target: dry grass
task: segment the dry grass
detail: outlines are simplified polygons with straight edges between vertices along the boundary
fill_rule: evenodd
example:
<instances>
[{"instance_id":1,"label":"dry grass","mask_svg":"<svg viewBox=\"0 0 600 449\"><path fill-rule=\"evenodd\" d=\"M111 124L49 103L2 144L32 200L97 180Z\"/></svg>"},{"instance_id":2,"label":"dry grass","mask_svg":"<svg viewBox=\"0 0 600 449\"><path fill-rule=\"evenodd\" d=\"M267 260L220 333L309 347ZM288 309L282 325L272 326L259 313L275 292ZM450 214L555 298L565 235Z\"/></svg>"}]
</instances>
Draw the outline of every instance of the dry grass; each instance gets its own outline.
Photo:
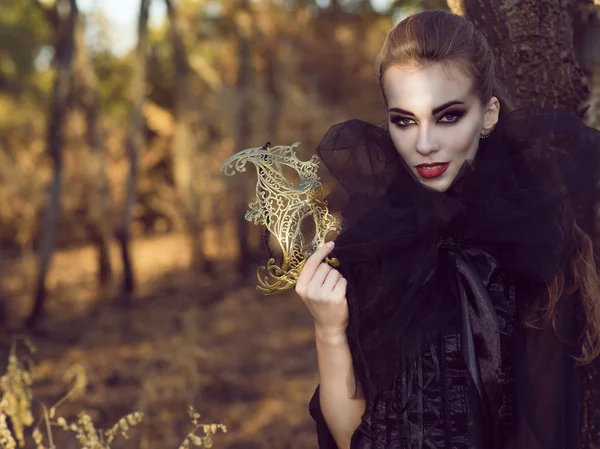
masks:
<instances>
[{"instance_id":1,"label":"dry grass","mask_svg":"<svg viewBox=\"0 0 600 449\"><path fill-rule=\"evenodd\" d=\"M192 403L205 420L221 422L227 426L228 434L219 434L215 446L221 449L261 448L304 449L317 447L313 423L307 411L307 403L318 381L313 331L309 314L293 294L264 297L255 291L253 280L243 283L224 272L214 279L200 279L185 270L185 240L173 235L136 242L138 262L136 266L142 284L131 308L122 308L116 299L99 298L93 294L93 253L86 249L58 253L52 276L60 280L49 299L49 315L41 336L33 337L38 350L35 355L36 365L31 377L34 410L40 410L40 403L54 404L68 391L74 390L67 401L60 405L61 414L69 424L76 422L83 409L98 428L110 429L134 409L145 415L128 440L114 439L113 448L163 449L180 447L194 426L185 412ZM80 449L71 432L56 432L54 443L60 449ZM13 297L13 309L20 317L30 283L21 281L21 294ZM13 278L19 277L18 264L11 264ZM192 445L196 439L190 436L185 444Z\"/></svg>"},{"instance_id":2,"label":"dry grass","mask_svg":"<svg viewBox=\"0 0 600 449\"><path fill-rule=\"evenodd\" d=\"M41 405L42 415L35 426L32 401L32 364L24 365L17 355L15 343L11 349L5 374L0 379L0 391L2 395L0 402L0 448L5 449L25 448L26 440L26 432L30 434L36 449L56 449L55 434L57 428L73 435L80 449L111 449L113 444L119 436L129 440L129 431L142 422L143 414L138 411L129 413L119 419L109 429L98 429L89 414L84 411L79 412L75 420L69 422L62 416L56 417L58 408L72 396L85 393L86 380L85 375L81 370L77 370L71 390L53 406L49 408L44 404ZM213 447L213 439L218 431L226 432L226 427L222 424L204 424L199 421L200 415L190 405L189 414L192 427L178 447L180 449L188 449L192 447L204 447L208 449ZM40 422L44 423L43 430L40 429Z\"/></svg>"}]
</instances>

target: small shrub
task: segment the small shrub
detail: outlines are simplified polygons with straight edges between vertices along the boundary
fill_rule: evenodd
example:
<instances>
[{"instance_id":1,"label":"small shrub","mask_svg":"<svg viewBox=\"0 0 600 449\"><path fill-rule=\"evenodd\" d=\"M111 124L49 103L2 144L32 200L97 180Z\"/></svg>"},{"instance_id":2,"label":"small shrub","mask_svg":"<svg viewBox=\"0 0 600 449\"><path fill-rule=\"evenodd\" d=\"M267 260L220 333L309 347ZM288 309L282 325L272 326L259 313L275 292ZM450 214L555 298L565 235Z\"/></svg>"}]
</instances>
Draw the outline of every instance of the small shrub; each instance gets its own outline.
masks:
<instances>
[{"instance_id":1,"label":"small shrub","mask_svg":"<svg viewBox=\"0 0 600 449\"><path fill-rule=\"evenodd\" d=\"M132 412L122 417L109 429L97 429L91 417L85 412L80 412L75 421L70 422L62 416L56 417L57 408L62 404L76 391L81 390L82 382L80 378L86 374L81 372L74 377L72 389L52 407L42 406L43 415L34 427L35 420L32 410L32 376L33 362L26 365L17 357L16 342L11 347L6 371L0 378L0 449L14 449L25 446L25 430L33 426L31 434L37 449L57 449L54 443L52 428L58 428L65 432L71 432L79 442L81 449L111 449L111 445L119 436L128 439L128 431L143 420L143 413L138 411ZM218 431L227 432L224 424L206 424L198 422L201 415L190 405L189 414L191 422L191 429L180 445L178 449L188 449L192 447L203 447L209 449L213 447L213 438ZM26 341L31 353L35 349ZM43 422L46 438L40 428Z\"/></svg>"}]
</instances>

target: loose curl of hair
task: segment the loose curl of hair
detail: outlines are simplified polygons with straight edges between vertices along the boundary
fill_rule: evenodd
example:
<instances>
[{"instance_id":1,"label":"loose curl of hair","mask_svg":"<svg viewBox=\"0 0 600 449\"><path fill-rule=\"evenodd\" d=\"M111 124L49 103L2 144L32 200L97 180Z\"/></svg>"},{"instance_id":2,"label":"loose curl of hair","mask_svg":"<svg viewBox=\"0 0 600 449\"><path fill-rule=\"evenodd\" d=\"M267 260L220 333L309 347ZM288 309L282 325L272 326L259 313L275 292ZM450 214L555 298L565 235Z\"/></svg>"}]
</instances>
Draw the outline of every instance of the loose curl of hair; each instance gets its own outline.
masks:
<instances>
[{"instance_id":1,"label":"loose curl of hair","mask_svg":"<svg viewBox=\"0 0 600 449\"><path fill-rule=\"evenodd\" d=\"M473 79L475 91L484 105L494 96L500 101L500 117L517 108L504 85L496 76L495 57L486 39L473 23L457 15L443 11L425 11L410 16L402 21L390 31L376 61L376 71L381 91L387 104L382 79L387 69L393 66L410 66L422 68L437 64L447 67L451 64L457 64L469 76ZM564 232L576 240L578 248L570 258L567 277L564 272L559 273L547 287L548 299L538 323L556 328L558 316L558 305L562 295L580 292L586 317L586 324L582 340L581 355L576 361L581 364L588 364L600 355L600 278L595 262L592 240L576 223L569 223L573 232Z\"/></svg>"}]
</instances>

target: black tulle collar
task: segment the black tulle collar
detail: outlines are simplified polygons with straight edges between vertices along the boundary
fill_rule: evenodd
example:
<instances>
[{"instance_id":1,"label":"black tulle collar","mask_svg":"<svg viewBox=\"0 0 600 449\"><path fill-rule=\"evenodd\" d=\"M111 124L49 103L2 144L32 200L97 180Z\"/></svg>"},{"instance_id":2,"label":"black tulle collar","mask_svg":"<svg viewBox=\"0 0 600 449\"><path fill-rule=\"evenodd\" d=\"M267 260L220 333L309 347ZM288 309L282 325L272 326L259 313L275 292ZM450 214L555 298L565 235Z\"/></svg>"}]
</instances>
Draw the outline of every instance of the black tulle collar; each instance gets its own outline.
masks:
<instances>
[{"instance_id":1,"label":"black tulle collar","mask_svg":"<svg viewBox=\"0 0 600 449\"><path fill-rule=\"evenodd\" d=\"M423 335L444 325L448 316L457 310L458 294L449 278L455 269L457 251L471 265L477 267L477 260L493 261L508 275L540 286L540 292L566 265L577 243L572 230L575 222L586 231L591 231L595 187L599 169L600 133L583 125L578 118L564 111L548 109L520 109L502 117L489 138L483 141L473 164L466 165L446 193L440 193L422 185L402 161L386 131L362 121L352 120L332 127L318 146L317 152L338 184L328 198L333 211L342 213L344 232L337 238L334 254L342 262L341 271L349 281L349 297L357 331L365 346L374 350L386 342L406 353L416 348Z\"/></svg>"},{"instance_id":2,"label":"black tulle collar","mask_svg":"<svg viewBox=\"0 0 600 449\"><path fill-rule=\"evenodd\" d=\"M547 282L563 267L570 248L567 238L563 238L576 218L586 221L579 208L592 201L598 156L591 138L597 139L598 132L584 126L578 118L563 111L548 109L522 109L510 113L501 118L490 137L482 141L474 161L465 163L460 173L446 192L438 192L420 183L398 154L387 132L382 129L358 120L351 120L331 128L318 147L318 154L345 190L329 197L334 209L341 210L347 232L340 239L338 250L351 252L349 259L360 258L361 248L370 248L363 256L372 258L379 253L384 255L414 247L417 240L432 249L443 239L491 248L502 262L522 274Z\"/></svg>"}]
</instances>

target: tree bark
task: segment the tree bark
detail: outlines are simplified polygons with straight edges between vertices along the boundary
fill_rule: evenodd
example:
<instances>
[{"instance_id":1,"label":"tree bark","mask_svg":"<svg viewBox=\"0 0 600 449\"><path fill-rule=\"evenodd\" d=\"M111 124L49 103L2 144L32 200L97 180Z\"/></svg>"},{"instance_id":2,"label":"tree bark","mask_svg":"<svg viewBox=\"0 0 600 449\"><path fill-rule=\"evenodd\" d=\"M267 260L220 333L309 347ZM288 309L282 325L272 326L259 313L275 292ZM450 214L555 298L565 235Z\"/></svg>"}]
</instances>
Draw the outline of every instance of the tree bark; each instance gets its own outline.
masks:
<instances>
[{"instance_id":1,"label":"tree bark","mask_svg":"<svg viewBox=\"0 0 600 449\"><path fill-rule=\"evenodd\" d=\"M590 94L590 107L587 112L585 119L587 124L600 129L600 2L596 4L591 0L579 0L577 13L574 18L574 37L575 51L579 62L589 80Z\"/></svg>"},{"instance_id":2,"label":"tree bark","mask_svg":"<svg viewBox=\"0 0 600 449\"><path fill-rule=\"evenodd\" d=\"M63 127L71 84L71 73L75 41L75 31L78 15L76 0L58 0L56 11L68 11L66 18L60 21L55 28L58 33L56 45L56 72L49 112L49 124L47 130L47 141L48 151L53 161L53 179L50 189L50 198L43 215L38 253L38 270L35 287L34 306L31 313L26 322L27 327L33 327L39 322L43 315L45 302L47 295L46 279L52 260L53 253L56 245L56 231L60 218L60 202L62 182Z\"/></svg>"},{"instance_id":3,"label":"tree bark","mask_svg":"<svg viewBox=\"0 0 600 449\"><path fill-rule=\"evenodd\" d=\"M98 81L84 38L85 29L80 20L76 29L76 48L74 64L76 91L76 97L85 114L87 125L87 137L90 161L88 165L89 176L86 187L87 211L88 228L92 242L96 247L98 259L98 280L100 287L105 288L112 284L113 274L113 269L110 256L110 244L114 233L112 221L113 209L110 189L105 170L105 160L106 150L104 144L102 129L102 116L98 90Z\"/></svg>"},{"instance_id":4,"label":"tree bark","mask_svg":"<svg viewBox=\"0 0 600 449\"><path fill-rule=\"evenodd\" d=\"M600 129L600 61L596 65L591 68L590 85L591 85L590 106L586 116L586 121L587 125Z\"/></svg>"},{"instance_id":5,"label":"tree bark","mask_svg":"<svg viewBox=\"0 0 600 449\"><path fill-rule=\"evenodd\" d=\"M131 119L130 131L126 143L126 149L130 164L126 188L126 196L123 208L123 214L121 226L117 234L120 246L123 266L123 281L121 290L125 304L128 304L135 289L135 280L133 264L130 248L131 235L130 231L134 205L137 197L136 192L138 165L139 155L145 143L143 125L142 110L145 98L146 68L149 45L147 34L147 29L150 0L141 0L138 24L138 39L133 62L133 73L131 81L132 98Z\"/></svg>"},{"instance_id":6,"label":"tree bark","mask_svg":"<svg viewBox=\"0 0 600 449\"><path fill-rule=\"evenodd\" d=\"M194 183L194 178L198 141L192 127L194 120L197 98L193 93L192 78L193 71L190 65L176 8L172 0L165 0L170 24L170 35L173 48L173 58L176 72L174 112L175 125L172 146L172 152L175 184L183 206L183 215L192 250L192 258L191 267L195 272L210 274L212 264L207 259L204 246L204 223L200 214L200 195Z\"/></svg>"},{"instance_id":7,"label":"tree bark","mask_svg":"<svg viewBox=\"0 0 600 449\"><path fill-rule=\"evenodd\" d=\"M589 93L582 71L577 62L574 51L572 17L577 0L524 0L517 2L502 2L491 0L448 0L448 5L453 12L463 15L474 23L483 32L497 56L497 74L505 83L512 96L521 107L532 106L552 107L566 109L581 117L585 114Z\"/></svg>"}]
</instances>

